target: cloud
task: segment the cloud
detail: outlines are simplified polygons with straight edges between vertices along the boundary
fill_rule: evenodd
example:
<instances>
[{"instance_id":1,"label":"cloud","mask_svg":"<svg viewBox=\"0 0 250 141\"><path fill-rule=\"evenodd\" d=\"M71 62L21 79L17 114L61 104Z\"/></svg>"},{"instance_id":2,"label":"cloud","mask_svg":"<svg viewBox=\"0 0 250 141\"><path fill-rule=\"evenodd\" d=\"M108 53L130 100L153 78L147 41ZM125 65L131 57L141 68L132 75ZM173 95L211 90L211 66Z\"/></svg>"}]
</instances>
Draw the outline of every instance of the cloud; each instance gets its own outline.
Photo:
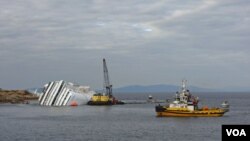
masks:
<instances>
[{"instance_id":1,"label":"cloud","mask_svg":"<svg viewBox=\"0 0 250 141\"><path fill-rule=\"evenodd\" d=\"M249 27L250 23L249 16L250 3L245 0L233 1L235 0L223 0L219 1L211 0L203 0L199 1L195 0L187 1L165 0L160 1L142 0L137 1L129 0L120 2L115 0L105 1L100 0L88 1L74 0L70 1L64 0L52 0L36 1L32 0L20 1L17 0L9 1L0 0L0 58L1 62L0 87L11 87L22 88L42 85L51 79L68 79L87 84L97 88L102 85L101 66L101 59L105 56L110 63L110 69L111 75L117 86L125 85L130 83L137 84L168 83L174 82L179 83L181 77L198 78L191 80L197 84L201 84L201 78L210 82L217 82L216 78L211 75L221 74L221 78L228 81L224 84L221 80L221 83L217 85L246 85L247 77L243 78L241 74L245 74L250 71L249 64L249 38L250 32ZM37 78L31 81L23 82L22 79L32 77ZM234 82L229 81L229 76L233 76ZM208 74L209 70L216 74ZM235 66L244 69L235 69Z\"/></svg>"},{"instance_id":2,"label":"cloud","mask_svg":"<svg viewBox=\"0 0 250 141\"><path fill-rule=\"evenodd\" d=\"M187 15L194 14L211 7L212 6L216 4L216 1L212 0L208 0L210 1L202 1L202 2L199 6L193 7L186 9L182 9L174 10L170 16L166 17L166 20L172 20L176 18L180 18Z\"/></svg>"}]
</instances>

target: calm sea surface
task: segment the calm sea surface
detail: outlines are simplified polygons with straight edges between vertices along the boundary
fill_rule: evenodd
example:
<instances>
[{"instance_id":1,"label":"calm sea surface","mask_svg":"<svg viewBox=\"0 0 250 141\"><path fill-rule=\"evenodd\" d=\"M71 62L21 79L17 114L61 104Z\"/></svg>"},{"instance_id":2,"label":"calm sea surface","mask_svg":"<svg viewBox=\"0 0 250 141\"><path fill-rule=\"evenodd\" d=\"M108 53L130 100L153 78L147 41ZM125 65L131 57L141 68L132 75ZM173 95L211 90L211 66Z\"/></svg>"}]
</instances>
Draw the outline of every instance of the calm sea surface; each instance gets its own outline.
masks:
<instances>
[{"instance_id":1,"label":"calm sea surface","mask_svg":"<svg viewBox=\"0 0 250 141\"><path fill-rule=\"evenodd\" d=\"M154 109L155 104L134 104L107 106L89 106L85 105L76 107L41 107L36 102L29 104L18 104L14 105L8 104L0 104L0 139L3 141L86 141L90 140L103 141L162 141L217 141L221 140L221 124L250 124L250 93L198 93L193 95L199 96L200 100L201 100L200 105L219 106L223 100L228 100L230 104L230 112L225 114L223 117L207 118L202 117L198 118L176 118L172 117L164 118L157 118ZM149 94L117 94L116 97L126 100L145 100ZM150 94L157 99L171 99L174 94Z\"/></svg>"}]
</instances>

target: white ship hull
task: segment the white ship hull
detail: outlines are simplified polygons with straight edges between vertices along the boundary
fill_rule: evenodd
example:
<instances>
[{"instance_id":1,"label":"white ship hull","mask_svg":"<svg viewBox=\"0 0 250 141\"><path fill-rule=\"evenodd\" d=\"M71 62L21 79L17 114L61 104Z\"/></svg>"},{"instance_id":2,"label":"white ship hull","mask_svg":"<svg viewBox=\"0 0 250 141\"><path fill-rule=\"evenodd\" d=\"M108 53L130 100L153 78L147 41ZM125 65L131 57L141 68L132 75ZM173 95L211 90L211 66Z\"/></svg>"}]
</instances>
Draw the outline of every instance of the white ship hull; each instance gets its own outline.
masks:
<instances>
[{"instance_id":1,"label":"white ship hull","mask_svg":"<svg viewBox=\"0 0 250 141\"><path fill-rule=\"evenodd\" d=\"M74 106L87 104L90 99L95 92L94 91L90 91L88 86L81 86L61 80L62 81L54 81L47 84L46 85L43 92L40 96L39 99L39 103L40 105L49 106Z\"/></svg>"}]
</instances>

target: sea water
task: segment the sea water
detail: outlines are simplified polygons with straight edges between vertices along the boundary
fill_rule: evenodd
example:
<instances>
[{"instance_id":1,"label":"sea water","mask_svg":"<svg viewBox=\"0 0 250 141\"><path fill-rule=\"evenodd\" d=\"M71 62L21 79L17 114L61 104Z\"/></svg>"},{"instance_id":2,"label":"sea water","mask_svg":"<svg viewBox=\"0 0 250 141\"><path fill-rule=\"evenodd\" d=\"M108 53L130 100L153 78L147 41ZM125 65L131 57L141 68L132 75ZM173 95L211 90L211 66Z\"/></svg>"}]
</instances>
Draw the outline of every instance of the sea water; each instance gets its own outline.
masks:
<instances>
[{"instance_id":1,"label":"sea water","mask_svg":"<svg viewBox=\"0 0 250 141\"><path fill-rule=\"evenodd\" d=\"M210 141L217 141L221 140L221 125L226 124L250 124L250 93L198 93L194 95L200 96L200 106L219 106L225 100L229 101L230 107L230 111L222 117L163 117L161 118L157 117L154 108L156 104L131 104L107 106L89 106L85 105L76 107L53 107L39 106L36 101L29 104L0 104L0 139L4 141L89 141L153 141ZM149 94L117 94L116 97L126 100L146 100L148 95ZM150 93L156 99L169 99L173 98L173 94L156 93L158 94Z\"/></svg>"}]
</instances>

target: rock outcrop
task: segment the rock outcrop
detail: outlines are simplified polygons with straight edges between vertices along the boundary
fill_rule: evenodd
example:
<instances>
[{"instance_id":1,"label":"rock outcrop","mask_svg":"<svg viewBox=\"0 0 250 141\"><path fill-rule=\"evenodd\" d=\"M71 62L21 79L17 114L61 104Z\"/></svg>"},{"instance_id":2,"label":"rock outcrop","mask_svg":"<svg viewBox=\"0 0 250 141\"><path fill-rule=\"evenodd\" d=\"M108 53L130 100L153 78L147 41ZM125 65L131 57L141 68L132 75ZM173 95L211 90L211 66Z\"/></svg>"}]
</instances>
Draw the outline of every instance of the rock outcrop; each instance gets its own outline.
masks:
<instances>
[{"instance_id":1,"label":"rock outcrop","mask_svg":"<svg viewBox=\"0 0 250 141\"><path fill-rule=\"evenodd\" d=\"M23 90L6 90L0 89L0 103L14 103L12 104L19 103L28 103L30 99L31 100L35 100L38 99L38 96L35 95L28 92L29 91Z\"/></svg>"}]
</instances>

